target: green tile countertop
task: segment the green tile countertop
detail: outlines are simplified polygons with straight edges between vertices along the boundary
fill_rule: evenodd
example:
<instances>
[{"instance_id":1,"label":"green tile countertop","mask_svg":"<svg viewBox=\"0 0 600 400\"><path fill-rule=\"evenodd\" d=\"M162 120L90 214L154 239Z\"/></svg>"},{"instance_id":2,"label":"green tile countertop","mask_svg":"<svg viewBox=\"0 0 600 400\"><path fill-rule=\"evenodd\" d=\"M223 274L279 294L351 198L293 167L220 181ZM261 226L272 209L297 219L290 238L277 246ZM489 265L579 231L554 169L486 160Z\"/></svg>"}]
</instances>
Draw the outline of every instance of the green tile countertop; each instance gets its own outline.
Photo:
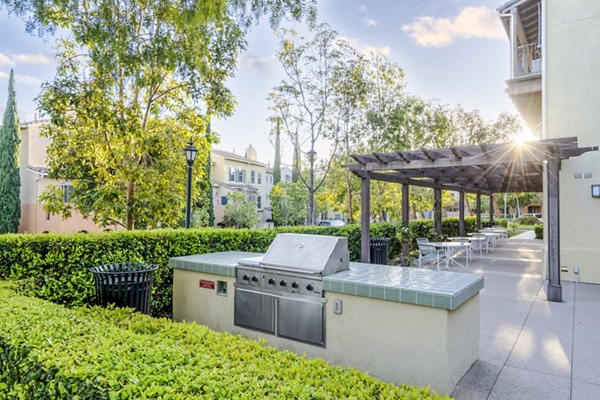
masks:
<instances>
[{"instance_id":1,"label":"green tile countertop","mask_svg":"<svg viewBox=\"0 0 600 400\"><path fill-rule=\"evenodd\" d=\"M453 310L457 308L479 292L484 287L484 280L482 276L476 274L401 267L351 262L349 270L324 277L323 282L323 289L328 292L334 292L403 303ZM235 269L240 259L259 256L263 254L257 253L231 251L170 258L169 265L173 268L208 273L225 276L235 276Z\"/></svg>"},{"instance_id":2,"label":"green tile countertop","mask_svg":"<svg viewBox=\"0 0 600 400\"><path fill-rule=\"evenodd\" d=\"M209 273L218 275L235 277L235 268L241 259L252 257L261 256L261 253L231 251L229 252L224 252L203 254L177 257L170 258L169 262L169 266L174 269L190 270L191 271Z\"/></svg>"},{"instance_id":3,"label":"green tile countertop","mask_svg":"<svg viewBox=\"0 0 600 400\"><path fill-rule=\"evenodd\" d=\"M334 292L398 302L452 310L456 309L480 291L484 285L484 280L482 276L470 273L462 273L447 271L442 271L351 262L350 269L323 278L323 287L325 291Z\"/></svg>"}]
</instances>

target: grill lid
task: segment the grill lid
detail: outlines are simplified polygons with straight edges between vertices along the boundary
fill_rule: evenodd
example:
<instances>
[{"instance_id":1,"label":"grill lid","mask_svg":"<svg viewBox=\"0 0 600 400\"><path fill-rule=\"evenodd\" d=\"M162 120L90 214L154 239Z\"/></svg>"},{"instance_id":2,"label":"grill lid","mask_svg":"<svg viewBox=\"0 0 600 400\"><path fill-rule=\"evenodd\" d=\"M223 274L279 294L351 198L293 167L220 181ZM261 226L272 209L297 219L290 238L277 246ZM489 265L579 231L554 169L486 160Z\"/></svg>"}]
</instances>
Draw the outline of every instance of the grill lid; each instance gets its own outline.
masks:
<instances>
[{"instance_id":1,"label":"grill lid","mask_svg":"<svg viewBox=\"0 0 600 400\"><path fill-rule=\"evenodd\" d=\"M328 236L284 233L277 235L260 263L261 267L325 276L349 269L349 255L347 238Z\"/></svg>"}]
</instances>

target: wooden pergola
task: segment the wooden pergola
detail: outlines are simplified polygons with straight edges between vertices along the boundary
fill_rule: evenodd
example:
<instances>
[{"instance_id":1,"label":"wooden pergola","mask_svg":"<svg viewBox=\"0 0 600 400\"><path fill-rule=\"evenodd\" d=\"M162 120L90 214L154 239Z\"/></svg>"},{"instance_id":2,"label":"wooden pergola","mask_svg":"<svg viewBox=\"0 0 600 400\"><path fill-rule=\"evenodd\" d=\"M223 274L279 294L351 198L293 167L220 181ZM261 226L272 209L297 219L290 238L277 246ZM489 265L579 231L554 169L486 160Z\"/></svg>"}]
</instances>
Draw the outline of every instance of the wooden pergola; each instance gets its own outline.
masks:
<instances>
[{"instance_id":1,"label":"wooden pergola","mask_svg":"<svg viewBox=\"0 0 600 400\"><path fill-rule=\"evenodd\" d=\"M436 231L441 234L441 208L442 190L459 192L459 235L465 236L464 208L466 193L476 193L477 227L481 228L481 195L490 196L490 221L493 222L493 196L497 193L524 192L543 192L544 173L547 179L547 214L545 218L547 226L549 281L547 296L550 301L563 301L560 277L559 175L561 161L591 151L598 150L597 146L580 148L576 137L561 138L531 142L521 142L458 146L441 149L430 149L351 155L358 163L345 166L361 180L361 256L363 262L370 262L370 180L376 180L402 184L402 223L409 224L409 185L426 187L434 189L434 223ZM408 256L408 247L405 243L402 250L404 256Z\"/></svg>"}]
</instances>

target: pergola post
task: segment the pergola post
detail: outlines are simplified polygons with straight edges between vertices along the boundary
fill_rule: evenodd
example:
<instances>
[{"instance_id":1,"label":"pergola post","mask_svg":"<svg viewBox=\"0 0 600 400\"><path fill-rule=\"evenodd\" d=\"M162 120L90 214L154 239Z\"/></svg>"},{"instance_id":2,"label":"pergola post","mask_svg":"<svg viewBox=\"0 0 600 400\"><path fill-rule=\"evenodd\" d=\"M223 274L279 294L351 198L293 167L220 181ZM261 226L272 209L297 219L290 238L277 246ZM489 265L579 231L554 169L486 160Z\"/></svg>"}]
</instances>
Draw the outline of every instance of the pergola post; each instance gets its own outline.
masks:
<instances>
[{"instance_id":1,"label":"pergola post","mask_svg":"<svg viewBox=\"0 0 600 400\"><path fill-rule=\"evenodd\" d=\"M361 179L361 261L365 263L370 263L370 179L368 175Z\"/></svg>"},{"instance_id":2,"label":"pergola post","mask_svg":"<svg viewBox=\"0 0 600 400\"><path fill-rule=\"evenodd\" d=\"M441 188L434 188L434 222L435 230L438 235L442 235L442 192Z\"/></svg>"},{"instance_id":3,"label":"pergola post","mask_svg":"<svg viewBox=\"0 0 600 400\"><path fill-rule=\"evenodd\" d=\"M494 196L492 192L489 196L489 210L490 218L489 216L490 221L490 225L494 226L494 212L495 214L494 205Z\"/></svg>"},{"instance_id":4,"label":"pergola post","mask_svg":"<svg viewBox=\"0 0 600 400\"><path fill-rule=\"evenodd\" d=\"M559 178L560 160L556 158L550 158L547 164L547 181L548 185L547 196L547 206L548 214L547 218L548 228L548 257L549 279L547 294L547 300L555 302L562 302L562 291L560 271L560 241L559 206Z\"/></svg>"},{"instance_id":5,"label":"pergola post","mask_svg":"<svg viewBox=\"0 0 600 400\"><path fill-rule=\"evenodd\" d=\"M463 192L459 192L459 236L463 237L466 235L465 228L465 193Z\"/></svg>"},{"instance_id":6,"label":"pergola post","mask_svg":"<svg viewBox=\"0 0 600 400\"><path fill-rule=\"evenodd\" d=\"M476 222L478 232L480 229L481 231L481 195L482 194L478 193L476 195L476 210L477 208L476 215Z\"/></svg>"},{"instance_id":7,"label":"pergola post","mask_svg":"<svg viewBox=\"0 0 600 400\"><path fill-rule=\"evenodd\" d=\"M402 230L403 228L402 237L402 265L408 265L409 247L409 240L407 231L409 228L409 184L402 184Z\"/></svg>"}]
</instances>

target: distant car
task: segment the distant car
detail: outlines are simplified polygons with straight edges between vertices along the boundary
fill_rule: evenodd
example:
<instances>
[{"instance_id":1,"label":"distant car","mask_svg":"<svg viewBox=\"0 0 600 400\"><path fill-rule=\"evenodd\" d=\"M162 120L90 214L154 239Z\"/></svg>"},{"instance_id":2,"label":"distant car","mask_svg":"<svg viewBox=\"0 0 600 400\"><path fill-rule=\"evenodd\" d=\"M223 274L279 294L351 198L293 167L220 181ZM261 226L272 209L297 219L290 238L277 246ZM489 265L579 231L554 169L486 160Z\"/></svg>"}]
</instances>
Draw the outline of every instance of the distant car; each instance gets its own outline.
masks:
<instances>
[{"instance_id":1,"label":"distant car","mask_svg":"<svg viewBox=\"0 0 600 400\"><path fill-rule=\"evenodd\" d=\"M318 226L342 226L346 225L343 221L337 220L323 220L319 222Z\"/></svg>"}]
</instances>

